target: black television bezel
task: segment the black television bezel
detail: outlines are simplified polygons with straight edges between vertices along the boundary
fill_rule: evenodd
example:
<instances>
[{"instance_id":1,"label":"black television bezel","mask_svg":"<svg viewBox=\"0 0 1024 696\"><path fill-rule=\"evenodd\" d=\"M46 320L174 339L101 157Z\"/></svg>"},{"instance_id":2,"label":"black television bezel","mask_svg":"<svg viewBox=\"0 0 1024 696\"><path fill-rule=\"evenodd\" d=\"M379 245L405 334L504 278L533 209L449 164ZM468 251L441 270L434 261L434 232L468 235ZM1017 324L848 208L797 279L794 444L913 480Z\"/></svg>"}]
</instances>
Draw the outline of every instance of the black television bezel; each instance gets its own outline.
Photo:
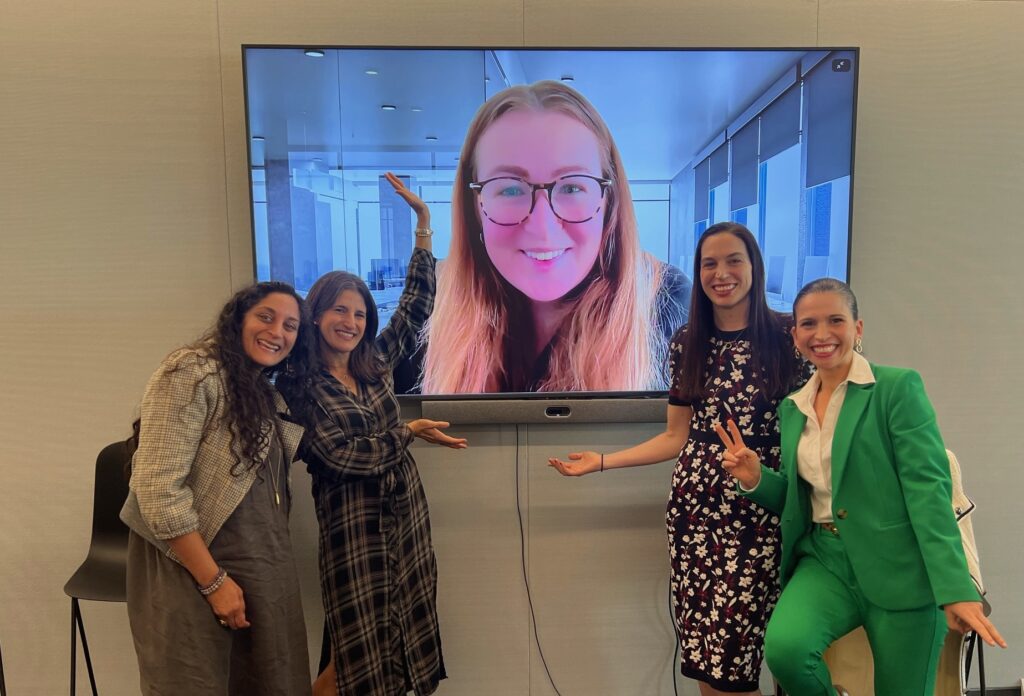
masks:
<instances>
[{"instance_id":1,"label":"black television bezel","mask_svg":"<svg viewBox=\"0 0 1024 696\"><path fill-rule=\"evenodd\" d=\"M606 422L650 423L664 421L667 390L639 391L563 392L496 392L469 394L396 394L402 406L419 406L423 417L459 424ZM619 47L579 45L567 46L450 45L312 44L256 44L242 43L241 48L245 144L248 187L248 205L253 280L257 279L255 224L253 214L252 154L250 125L248 72L246 54L248 50L269 49L292 50L384 50L507 51L710 52L782 52L787 51L824 54L815 67L830 53L841 51L855 54L850 139L850 186L847 228L846 281L851 279L858 104L859 96L860 48L853 46L806 47L778 46L641 46ZM693 269L681 269L689 275ZM801 69L800 78L808 73Z\"/></svg>"}]
</instances>

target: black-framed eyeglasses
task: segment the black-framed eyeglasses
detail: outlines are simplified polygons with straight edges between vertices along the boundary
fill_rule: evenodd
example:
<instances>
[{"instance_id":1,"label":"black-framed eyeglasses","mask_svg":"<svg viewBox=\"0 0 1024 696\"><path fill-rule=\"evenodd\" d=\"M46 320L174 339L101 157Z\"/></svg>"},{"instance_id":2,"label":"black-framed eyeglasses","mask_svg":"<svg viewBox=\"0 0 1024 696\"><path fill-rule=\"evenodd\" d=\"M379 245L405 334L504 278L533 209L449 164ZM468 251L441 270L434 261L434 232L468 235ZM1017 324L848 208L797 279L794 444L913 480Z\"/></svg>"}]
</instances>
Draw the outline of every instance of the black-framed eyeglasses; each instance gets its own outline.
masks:
<instances>
[{"instance_id":1,"label":"black-framed eyeglasses","mask_svg":"<svg viewBox=\"0 0 1024 696\"><path fill-rule=\"evenodd\" d=\"M493 223L504 226L514 226L522 223L532 214L536 203L536 191L541 190L546 192L550 207L555 216L566 223L580 223L589 221L599 212L606 189L611 185L612 180L588 175L574 174L561 177L549 183L532 183L518 177L502 176L468 184L469 188L477 193L482 213Z\"/></svg>"}]
</instances>

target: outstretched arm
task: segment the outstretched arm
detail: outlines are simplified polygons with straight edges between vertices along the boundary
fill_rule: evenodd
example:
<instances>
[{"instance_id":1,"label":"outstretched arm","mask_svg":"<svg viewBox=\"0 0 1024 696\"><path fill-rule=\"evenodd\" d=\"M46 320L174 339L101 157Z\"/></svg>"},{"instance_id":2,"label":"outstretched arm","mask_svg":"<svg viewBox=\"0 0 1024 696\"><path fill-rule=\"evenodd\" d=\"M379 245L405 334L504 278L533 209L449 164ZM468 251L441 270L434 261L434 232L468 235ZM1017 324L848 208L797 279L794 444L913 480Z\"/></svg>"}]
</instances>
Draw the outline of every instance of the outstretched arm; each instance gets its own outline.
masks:
<instances>
[{"instance_id":1,"label":"outstretched arm","mask_svg":"<svg viewBox=\"0 0 1024 696\"><path fill-rule=\"evenodd\" d=\"M464 449L468 447L468 442L466 438L456 438L442 431L451 425L447 422L420 418L408 422L408 426L415 436L427 442L444 446L454 449Z\"/></svg>"},{"instance_id":2,"label":"outstretched arm","mask_svg":"<svg viewBox=\"0 0 1024 696\"><path fill-rule=\"evenodd\" d=\"M414 437L412 429L405 423L400 421L390 428L363 435L355 435L345 429L323 404L318 401L315 407L315 427L306 434L304 458L319 474L330 480L340 481L353 478L380 476L398 464Z\"/></svg>"},{"instance_id":3,"label":"outstretched arm","mask_svg":"<svg viewBox=\"0 0 1024 696\"><path fill-rule=\"evenodd\" d=\"M688 437L692 411L691 407L671 405L667 407L666 427L663 432L636 446L603 456L603 470L653 464L677 457ZM602 470L602 454L592 451L570 453L567 461L556 458L549 458L549 465L565 476L579 476Z\"/></svg>"},{"instance_id":4,"label":"outstretched arm","mask_svg":"<svg viewBox=\"0 0 1024 696\"><path fill-rule=\"evenodd\" d=\"M408 202L417 215L416 247L410 259L404 289L394 312L387 326L383 328L375 340L376 351L383 356L388 370L392 371L399 362L414 354L419 346L420 332L433 310L436 288L436 259L432 256L429 232L430 216L426 204L406 187L398 177L389 172L386 177L399 195Z\"/></svg>"},{"instance_id":5,"label":"outstretched arm","mask_svg":"<svg viewBox=\"0 0 1024 696\"><path fill-rule=\"evenodd\" d=\"M894 463L907 511L936 599L940 605L979 600L978 592L969 575L959 530L951 507L952 489L949 462L933 410L918 373L907 369L896 376L891 399L885 406L889 433L892 444Z\"/></svg>"}]
</instances>

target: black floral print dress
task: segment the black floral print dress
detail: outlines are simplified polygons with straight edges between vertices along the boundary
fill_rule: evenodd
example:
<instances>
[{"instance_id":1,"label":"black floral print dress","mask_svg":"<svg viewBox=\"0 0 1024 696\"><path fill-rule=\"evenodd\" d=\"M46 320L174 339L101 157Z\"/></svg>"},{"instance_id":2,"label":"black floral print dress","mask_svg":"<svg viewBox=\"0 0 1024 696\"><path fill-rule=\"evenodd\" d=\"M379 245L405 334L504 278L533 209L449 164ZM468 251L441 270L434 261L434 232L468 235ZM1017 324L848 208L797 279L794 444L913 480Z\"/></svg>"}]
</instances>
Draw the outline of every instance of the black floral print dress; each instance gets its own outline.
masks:
<instances>
[{"instance_id":1,"label":"black floral print dress","mask_svg":"<svg viewBox=\"0 0 1024 696\"><path fill-rule=\"evenodd\" d=\"M740 429L746 445L757 452L765 466L779 469L780 445L776 411L777 401L762 393L757 365L743 331L713 333L705 371L708 396L691 404L680 397L678 373L686 327L674 335L670 347L672 378L668 403L693 408L688 440L681 451L674 470L666 517L672 576L671 580L675 625L681 644L681 674L728 692L744 692L758 689L765 626L778 597L779 517L736 492L734 479L721 467L722 444L713 426L732 417ZM805 363L794 355L798 384L808 378ZM784 328L788 337L790 323L787 318Z\"/></svg>"}]
</instances>

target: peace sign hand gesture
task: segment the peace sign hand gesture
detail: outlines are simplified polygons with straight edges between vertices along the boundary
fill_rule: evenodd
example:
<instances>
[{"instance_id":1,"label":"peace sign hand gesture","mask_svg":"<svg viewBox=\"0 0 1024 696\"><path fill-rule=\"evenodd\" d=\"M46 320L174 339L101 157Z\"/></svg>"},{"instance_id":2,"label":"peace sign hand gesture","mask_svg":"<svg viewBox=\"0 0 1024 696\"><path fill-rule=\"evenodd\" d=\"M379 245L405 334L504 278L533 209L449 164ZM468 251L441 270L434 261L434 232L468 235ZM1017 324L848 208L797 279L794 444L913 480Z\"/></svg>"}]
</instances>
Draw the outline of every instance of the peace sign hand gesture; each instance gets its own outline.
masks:
<instances>
[{"instance_id":1,"label":"peace sign hand gesture","mask_svg":"<svg viewBox=\"0 0 1024 696\"><path fill-rule=\"evenodd\" d=\"M757 454L745 446L739 429L733 420L729 418L727 422L729 433L719 423L715 423L715 429L726 448L722 456L722 465L727 472L739 481L744 489L754 489L760 481L761 473L761 463Z\"/></svg>"}]
</instances>

